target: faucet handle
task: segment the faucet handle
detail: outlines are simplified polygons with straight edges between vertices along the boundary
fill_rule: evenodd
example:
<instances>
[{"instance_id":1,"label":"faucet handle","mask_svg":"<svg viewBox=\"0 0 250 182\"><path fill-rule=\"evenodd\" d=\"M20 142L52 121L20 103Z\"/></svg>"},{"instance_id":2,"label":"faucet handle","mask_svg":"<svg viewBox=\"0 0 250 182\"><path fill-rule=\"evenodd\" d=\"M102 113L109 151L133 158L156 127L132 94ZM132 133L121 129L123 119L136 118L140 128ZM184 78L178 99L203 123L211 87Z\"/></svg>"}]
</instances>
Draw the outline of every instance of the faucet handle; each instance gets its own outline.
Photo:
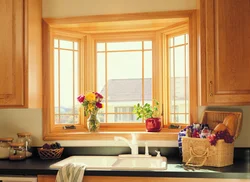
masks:
<instances>
[{"instance_id":1,"label":"faucet handle","mask_svg":"<svg viewBox=\"0 0 250 182\"><path fill-rule=\"evenodd\" d=\"M156 157L161 157L160 151L156 150L154 151L157 153Z\"/></svg>"},{"instance_id":2,"label":"faucet handle","mask_svg":"<svg viewBox=\"0 0 250 182\"><path fill-rule=\"evenodd\" d=\"M136 135L135 133L131 133L132 139L131 144L137 144L137 140Z\"/></svg>"},{"instance_id":3,"label":"faucet handle","mask_svg":"<svg viewBox=\"0 0 250 182\"><path fill-rule=\"evenodd\" d=\"M148 143L146 141L145 144L145 155L149 155Z\"/></svg>"}]
</instances>

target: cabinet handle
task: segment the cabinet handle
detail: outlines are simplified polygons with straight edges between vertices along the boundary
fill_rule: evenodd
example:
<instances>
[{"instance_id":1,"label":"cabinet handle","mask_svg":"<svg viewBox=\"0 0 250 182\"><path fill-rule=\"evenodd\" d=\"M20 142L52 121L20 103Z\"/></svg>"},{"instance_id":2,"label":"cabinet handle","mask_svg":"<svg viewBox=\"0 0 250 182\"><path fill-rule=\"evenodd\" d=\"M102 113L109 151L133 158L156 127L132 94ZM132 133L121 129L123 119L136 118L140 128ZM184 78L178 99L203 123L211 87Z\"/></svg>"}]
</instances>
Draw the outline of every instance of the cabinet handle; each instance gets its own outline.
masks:
<instances>
[{"instance_id":1,"label":"cabinet handle","mask_svg":"<svg viewBox=\"0 0 250 182\"><path fill-rule=\"evenodd\" d=\"M213 84L211 80L209 83L209 93L210 91L209 95L210 97L213 96L212 88L212 84Z\"/></svg>"}]
</instances>

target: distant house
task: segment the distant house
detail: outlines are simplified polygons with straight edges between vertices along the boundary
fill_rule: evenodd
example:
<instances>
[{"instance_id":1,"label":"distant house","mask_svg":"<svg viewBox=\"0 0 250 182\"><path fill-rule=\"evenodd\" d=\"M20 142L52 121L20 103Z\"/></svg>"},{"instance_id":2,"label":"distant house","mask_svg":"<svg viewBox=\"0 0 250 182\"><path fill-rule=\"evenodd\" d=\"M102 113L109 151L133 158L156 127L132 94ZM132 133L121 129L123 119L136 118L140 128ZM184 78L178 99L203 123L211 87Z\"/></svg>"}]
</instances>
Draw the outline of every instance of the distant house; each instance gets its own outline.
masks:
<instances>
[{"instance_id":1,"label":"distant house","mask_svg":"<svg viewBox=\"0 0 250 182\"><path fill-rule=\"evenodd\" d=\"M108 113L117 112L126 112L131 113L133 110L133 106L138 103L141 103L142 99L142 79L134 79L112 79L108 80L107 89L109 91L106 99L105 86L103 88L100 93L104 96L104 103L107 98L108 103L107 109ZM176 113L180 112L184 112L183 109L185 105L185 99L189 98L189 92L187 92L190 88L184 89L184 84L188 82L188 78L180 77L176 77L171 79L171 96L170 98L172 102L172 111L174 108ZM116 122L137 121L135 114L108 114L108 122ZM152 102L152 78L144 78L144 103L148 102ZM101 120L105 119L104 118L101 113ZM177 116L174 120L178 120Z\"/></svg>"}]
</instances>

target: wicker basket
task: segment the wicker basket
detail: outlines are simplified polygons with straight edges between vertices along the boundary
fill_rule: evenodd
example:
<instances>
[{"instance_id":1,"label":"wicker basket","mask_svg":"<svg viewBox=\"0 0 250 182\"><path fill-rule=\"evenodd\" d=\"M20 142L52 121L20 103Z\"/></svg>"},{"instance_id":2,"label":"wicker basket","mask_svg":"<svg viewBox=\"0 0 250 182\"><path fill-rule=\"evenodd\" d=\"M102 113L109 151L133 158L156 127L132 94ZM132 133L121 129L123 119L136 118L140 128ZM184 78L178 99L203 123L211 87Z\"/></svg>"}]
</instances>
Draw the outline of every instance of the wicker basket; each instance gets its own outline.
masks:
<instances>
[{"instance_id":1,"label":"wicker basket","mask_svg":"<svg viewBox=\"0 0 250 182\"><path fill-rule=\"evenodd\" d=\"M225 143L224 140L218 140L216 146L212 146L208 140L200 138L182 137L182 146L183 162L190 166L207 166L220 167L227 166L233 164L234 152L234 143ZM208 124L212 130L218 123L222 123L225 117L230 114L234 114L238 117L236 121L237 123L236 133L234 137L236 139L238 136L241 128L242 122L242 113L240 112L215 111L205 111L202 115L201 124Z\"/></svg>"},{"instance_id":2,"label":"wicker basket","mask_svg":"<svg viewBox=\"0 0 250 182\"><path fill-rule=\"evenodd\" d=\"M38 148L38 153L41 159L56 159L60 158L63 152L64 148L56 149L48 149Z\"/></svg>"}]
</instances>

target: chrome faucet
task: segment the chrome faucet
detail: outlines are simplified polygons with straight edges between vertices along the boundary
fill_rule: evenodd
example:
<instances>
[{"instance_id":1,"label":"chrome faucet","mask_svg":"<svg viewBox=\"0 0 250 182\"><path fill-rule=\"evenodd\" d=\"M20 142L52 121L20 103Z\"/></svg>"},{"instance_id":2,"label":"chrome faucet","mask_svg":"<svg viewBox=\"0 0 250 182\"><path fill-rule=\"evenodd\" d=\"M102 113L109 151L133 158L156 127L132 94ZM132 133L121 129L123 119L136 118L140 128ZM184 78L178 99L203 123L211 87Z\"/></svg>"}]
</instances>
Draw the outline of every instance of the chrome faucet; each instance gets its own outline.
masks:
<instances>
[{"instance_id":1,"label":"chrome faucet","mask_svg":"<svg viewBox=\"0 0 250 182\"><path fill-rule=\"evenodd\" d=\"M121 140L125 142L131 149L131 154L134 155L138 155L138 144L136 139L136 135L135 133L131 133L132 138L131 142L127 139L123 137L117 136L114 137L114 140L117 141Z\"/></svg>"}]
</instances>

